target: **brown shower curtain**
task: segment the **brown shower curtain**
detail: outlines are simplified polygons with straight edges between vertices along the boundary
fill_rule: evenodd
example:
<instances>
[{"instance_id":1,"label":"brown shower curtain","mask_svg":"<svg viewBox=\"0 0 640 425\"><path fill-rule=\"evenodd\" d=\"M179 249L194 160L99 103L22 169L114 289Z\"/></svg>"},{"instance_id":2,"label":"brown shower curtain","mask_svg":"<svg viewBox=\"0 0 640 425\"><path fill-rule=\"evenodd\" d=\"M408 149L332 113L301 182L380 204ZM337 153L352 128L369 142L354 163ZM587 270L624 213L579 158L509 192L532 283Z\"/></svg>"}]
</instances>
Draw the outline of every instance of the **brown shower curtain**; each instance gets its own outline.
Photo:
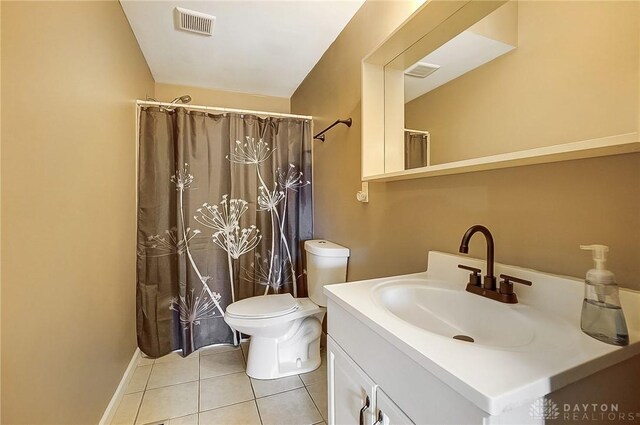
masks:
<instances>
[{"instance_id":1,"label":"brown shower curtain","mask_svg":"<svg viewBox=\"0 0 640 425\"><path fill-rule=\"evenodd\" d=\"M222 317L227 305L236 300L267 293L295 292L301 271L299 241L310 238L312 233L311 176L311 125L309 120L293 118L260 118L254 115L222 114L218 115L180 108L170 111L154 107L142 107L140 113L139 148L137 261L137 327L138 345L145 354L157 358L181 347L184 356L203 346L219 343L238 343Z\"/></svg>"},{"instance_id":2,"label":"brown shower curtain","mask_svg":"<svg viewBox=\"0 0 640 425\"><path fill-rule=\"evenodd\" d=\"M405 169L409 169L423 167L430 165L428 162L429 139L427 135L423 133L418 133L405 130L404 150L405 156Z\"/></svg>"}]
</instances>

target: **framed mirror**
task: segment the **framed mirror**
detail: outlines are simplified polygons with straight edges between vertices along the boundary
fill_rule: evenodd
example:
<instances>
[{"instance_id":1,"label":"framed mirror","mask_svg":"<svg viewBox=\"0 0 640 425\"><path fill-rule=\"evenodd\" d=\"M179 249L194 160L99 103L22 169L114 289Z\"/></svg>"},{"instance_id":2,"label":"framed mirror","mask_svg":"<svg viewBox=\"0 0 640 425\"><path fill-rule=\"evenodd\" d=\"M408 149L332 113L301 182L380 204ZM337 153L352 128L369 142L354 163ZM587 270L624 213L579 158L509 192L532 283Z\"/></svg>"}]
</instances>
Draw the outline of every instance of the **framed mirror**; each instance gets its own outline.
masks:
<instances>
[{"instance_id":1,"label":"framed mirror","mask_svg":"<svg viewBox=\"0 0 640 425\"><path fill-rule=\"evenodd\" d=\"M617 1L571 2L512 1L428 2L417 11L395 33L363 61L363 180L383 181L467 172L640 151L638 134L640 86L640 3Z\"/></svg>"}]
</instances>

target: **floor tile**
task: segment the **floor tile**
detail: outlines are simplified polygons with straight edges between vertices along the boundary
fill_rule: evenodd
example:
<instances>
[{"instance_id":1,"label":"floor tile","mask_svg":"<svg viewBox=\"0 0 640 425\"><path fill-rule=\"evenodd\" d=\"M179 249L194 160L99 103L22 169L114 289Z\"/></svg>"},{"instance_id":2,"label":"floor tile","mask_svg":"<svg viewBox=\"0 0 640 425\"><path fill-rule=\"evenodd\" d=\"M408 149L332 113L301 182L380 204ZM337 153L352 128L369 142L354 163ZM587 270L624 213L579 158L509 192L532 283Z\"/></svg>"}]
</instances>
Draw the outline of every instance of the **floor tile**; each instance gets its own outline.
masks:
<instances>
[{"instance_id":1,"label":"floor tile","mask_svg":"<svg viewBox=\"0 0 640 425\"><path fill-rule=\"evenodd\" d=\"M151 365L154 363L154 359L147 357L144 356L144 355L139 358L139 360L137 366L142 366Z\"/></svg>"},{"instance_id":2,"label":"floor tile","mask_svg":"<svg viewBox=\"0 0 640 425\"><path fill-rule=\"evenodd\" d=\"M114 416L111 422L111 425L133 425L135 421L143 394L143 392L136 392L138 393L125 394L122 398Z\"/></svg>"},{"instance_id":3,"label":"floor tile","mask_svg":"<svg viewBox=\"0 0 640 425\"><path fill-rule=\"evenodd\" d=\"M204 347L199 349L200 356L215 354L231 351L240 350L240 347L238 347L231 345L214 345L216 346L212 346Z\"/></svg>"},{"instance_id":4,"label":"floor tile","mask_svg":"<svg viewBox=\"0 0 640 425\"><path fill-rule=\"evenodd\" d=\"M326 356L326 352L321 352L321 364L318 369L308 373L302 374L300 376L305 385L310 385L314 383L319 382L326 381L327 377Z\"/></svg>"},{"instance_id":5,"label":"floor tile","mask_svg":"<svg viewBox=\"0 0 640 425\"><path fill-rule=\"evenodd\" d=\"M257 408L254 400L199 413L199 425L261 425L261 423Z\"/></svg>"},{"instance_id":6,"label":"floor tile","mask_svg":"<svg viewBox=\"0 0 640 425\"><path fill-rule=\"evenodd\" d=\"M315 406L310 396L304 388L298 389L274 395L258 399L257 400L258 407L263 425L293 425L314 424L322 421L322 417Z\"/></svg>"},{"instance_id":7,"label":"floor tile","mask_svg":"<svg viewBox=\"0 0 640 425\"><path fill-rule=\"evenodd\" d=\"M145 392L139 412L136 424L145 424L156 421L160 421L195 414L198 410L198 382L191 382L182 384L148 390Z\"/></svg>"},{"instance_id":8,"label":"floor tile","mask_svg":"<svg viewBox=\"0 0 640 425\"><path fill-rule=\"evenodd\" d=\"M234 374L227 375L206 379L200 380L200 412L246 401L252 400L254 397L249 379L246 374L243 372Z\"/></svg>"},{"instance_id":9,"label":"floor tile","mask_svg":"<svg viewBox=\"0 0 640 425\"><path fill-rule=\"evenodd\" d=\"M199 361L198 357L182 359L184 360L154 364L148 381L147 388L150 389L183 383L193 381L199 380Z\"/></svg>"},{"instance_id":10,"label":"floor tile","mask_svg":"<svg viewBox=\"0 0 640 425\"><path fill-rule=\"evenodd\" d=\"M324 420L327 420L328 414L328 400L327 385L326 381L322 382L318 382L307 386L307 389L316 406L320 412Z\"/></svg>"},{"instance_id":11,"label":"floor tile","mask_svg":"<svg viewBox=\"0 0 640 425\"><path fill-rule=\"evenodd\" d=\"M236 350L216 354L203 356L200 360L200 378L203 379L245 371L241 350Z\"/></svg>"},{"instance_id":12,"label":"floor tile","mask_svg":"<svg viewBox=\"0 0 640 425\"><path fill-rule=\"evenodd\" d=\"M195 357L199 357L199 353L200 352L196 351L186 356L188 357L181 357L183 356L179 353L181 352L173 352L166 355L157 359L155 359L154 364L164 363L176 361L183 361L191 359Z\"/></svg>"},{"instance_id":13,"label":"floor tile","mask_svg":"<svg viewBox=\"0 0 640 425\"><path fill-rule=\"evenodd\" d=\"M246 364L246 362L248 357L248 353L250 342L250 340L245 340L247 341L242 341L240 344L243 355Z\"/></svg>"},{"instance_id":14,"label":"floor tile","mask_svg":"<svg viewBox=\"0 0 640 425\"><path fill-rule=\"evenodd\" d=\"M194 415L190 415L177 418L170 419L169 421L164 422L164 425L198 425L198 414L192 414Z\"/></svg>"},{"instance_id":15,"label":"floor tile","mask_svg":"<svg viewBox=\"0 0 640 425\"><path fill-rule=\"evenodd\" d=\"M152 369L152 365L137 366L132 377L127 386L125 390L125 394L128 394L136 392L144 391L146 387L149 376Z\"/></svg>"},{"instance_id":16,"label":"floor tile","mask_svg":"<svg viewBox=\"0 0 640 425\"><path fill-rule=\"evenodd\" d=\"M198 425L198 414L194 414L192 415L184 416L176 418L157 421L149 423L143 425Z\"/></svg>"},{"instance_id":17,"label":"floor tile","mask_svg":"<svg viewBox=\"0 0 640 425\"><path fill-rule=\"evenodd\" d=\"M300 378L296 375L277 379L265 380L259 380L251 378L251 381L256 398L264 397L270 395L294 389L303 387L304 385Z\"/></svg>"}]
</instances>

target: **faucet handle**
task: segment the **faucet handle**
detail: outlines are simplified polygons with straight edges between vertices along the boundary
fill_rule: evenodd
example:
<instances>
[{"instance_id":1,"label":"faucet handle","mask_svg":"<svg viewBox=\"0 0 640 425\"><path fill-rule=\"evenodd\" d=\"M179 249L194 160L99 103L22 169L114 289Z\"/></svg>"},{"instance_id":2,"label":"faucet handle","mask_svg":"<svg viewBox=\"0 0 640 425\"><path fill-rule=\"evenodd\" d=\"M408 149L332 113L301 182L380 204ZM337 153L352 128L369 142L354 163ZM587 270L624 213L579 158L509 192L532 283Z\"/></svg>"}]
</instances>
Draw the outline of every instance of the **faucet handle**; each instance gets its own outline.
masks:
<instances>
[{"instance_id":1,"label":"faucet handle","mask_svg":"<svg viewBox=\"0 0 640 425\"><path fill-rule=\"evenodd\" d=\"M471 273L469 277L469 284L480 287L481 285L481 276L480 278L481 269L476 268L460 264L459 263L458 268L470 271Z\"/></svg>"},{"instance_id":2,"label":"faucet handle","mask_svg":"<svg viewBox=\"0 0 640 425\"><path fill-rule=\"evenodd\" d=\"M502 294L513 294L513 283L517 283L522 284L528 286L532 286L532 282L524 279L519 278L504 274L500 274L501 282L500 280L499 292Z\"/></svg>"}]
</instances>

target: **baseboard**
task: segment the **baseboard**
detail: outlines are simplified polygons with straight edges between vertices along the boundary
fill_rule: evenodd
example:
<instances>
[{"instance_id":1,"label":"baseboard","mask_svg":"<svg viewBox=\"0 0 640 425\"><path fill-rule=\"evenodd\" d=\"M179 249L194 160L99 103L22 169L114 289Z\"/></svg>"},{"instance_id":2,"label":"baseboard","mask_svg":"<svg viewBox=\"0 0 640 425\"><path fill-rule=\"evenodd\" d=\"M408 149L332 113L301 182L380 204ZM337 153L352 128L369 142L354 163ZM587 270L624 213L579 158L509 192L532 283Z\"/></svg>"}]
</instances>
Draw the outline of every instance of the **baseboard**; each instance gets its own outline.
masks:
<instances>
[{"instance_id":1,"label":"baseboard","mask_svg":"<svg viewBox=\"0 0 640 425\"><path fill-rule=\"evenodd\" d=\"M141 355L141 351L137 347L128 366L124 373L122 378L107 407L98 425L109 425L113 418L124 394L125 389L132 377L139 362Z\"/></svg>"}]
</instances>

